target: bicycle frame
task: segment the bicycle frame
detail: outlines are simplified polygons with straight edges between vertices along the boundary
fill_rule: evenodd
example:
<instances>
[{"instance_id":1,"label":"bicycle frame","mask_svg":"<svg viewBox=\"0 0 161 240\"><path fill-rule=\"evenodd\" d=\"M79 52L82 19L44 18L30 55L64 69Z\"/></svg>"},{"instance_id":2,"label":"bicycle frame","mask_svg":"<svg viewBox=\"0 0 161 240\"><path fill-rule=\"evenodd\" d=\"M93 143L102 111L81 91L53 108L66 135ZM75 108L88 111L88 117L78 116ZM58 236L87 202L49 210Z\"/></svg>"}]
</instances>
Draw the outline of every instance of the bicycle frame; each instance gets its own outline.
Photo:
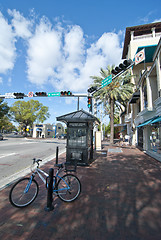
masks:
<instances>
[{"instance_id":1,"label":"bicycle frame","mask_svg":"<svg viewBox=\"0 0 161 240\"><path fill-rule=\"evenodd\" d=\"M59 174L62 170L60 169L58 169L55 176L52 177L54 177L53 186L53 193L57 193L59 191L65 190L69 190L70 188L68 184ZM38 175L45 185L46 185L46 178L50 176L48 175L50 174L48 174L42 170L38 168L37 168L33 174L32 175L30 181L26 187L25 192L28 192L30 186L32 182L32 180L35 176L37 172ZM56 189L55 188L57 182L57 178L62 179L62 180L66 185L66 187L64 188L58 189L60 190ZM42 174L46 177L45 179L42 175Z\"/></svg>"}]
</instances>

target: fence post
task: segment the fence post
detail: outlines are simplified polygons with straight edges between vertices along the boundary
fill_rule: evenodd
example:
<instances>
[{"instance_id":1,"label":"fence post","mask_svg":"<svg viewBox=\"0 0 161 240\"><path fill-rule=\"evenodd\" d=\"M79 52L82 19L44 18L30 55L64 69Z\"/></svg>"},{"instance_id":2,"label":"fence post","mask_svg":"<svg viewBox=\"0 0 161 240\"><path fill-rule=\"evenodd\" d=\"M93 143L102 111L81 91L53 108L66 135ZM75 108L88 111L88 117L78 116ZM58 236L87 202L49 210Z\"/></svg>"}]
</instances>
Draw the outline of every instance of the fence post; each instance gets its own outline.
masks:
<instances>
[{"instance_id":1,"label":"fence post","mask_svg":"<svg viewBox=\"0 0 161 240\"><path fill-rule=\"evenodd\" d=\"M48 185L47 194L47 206L45 207L45 211L52 211L54 208L53 203L52 205L53 199L53 168L50 168L49 171Z\"/></svg>"}]
</instances>

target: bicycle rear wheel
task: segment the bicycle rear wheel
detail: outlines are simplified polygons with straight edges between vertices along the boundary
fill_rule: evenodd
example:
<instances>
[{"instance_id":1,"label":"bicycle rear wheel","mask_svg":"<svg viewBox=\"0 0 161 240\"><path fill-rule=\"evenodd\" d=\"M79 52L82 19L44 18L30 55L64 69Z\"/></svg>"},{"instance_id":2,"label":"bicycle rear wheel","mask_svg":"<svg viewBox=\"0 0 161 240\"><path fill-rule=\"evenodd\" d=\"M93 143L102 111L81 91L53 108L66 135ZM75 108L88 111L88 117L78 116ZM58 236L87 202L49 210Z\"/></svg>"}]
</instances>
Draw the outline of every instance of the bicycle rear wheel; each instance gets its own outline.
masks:
<instances>
[{"instance_id":1,"label":"bicycle rear wheel","mask_svg":"<svg viewBox=\"0 0 161 240\"><path fill-rule=\"evenodd\" d=\"M33 179L31 181L31 178L25 178L21 179L13 185L13 186L10 191L9 195L9 199L11 204L16 207L21 208L25 207L32 203L36 198L38 194L39 190L39 187L37 182Z\"/></svg>"},{"instance_id":2,"label":"bicycle rear wheel","mask_svg":"<svg viewBox=\"0 0 161 240\"><path fill-rule=\"evenodd\" d=\"M78 198L79 195L81 191L81 184L79 179L74 175L70 174L66 174L60 179L59 179L57 187L57 194L60 199L66 202L71 202Z\"/></svg>"}]
</instances>

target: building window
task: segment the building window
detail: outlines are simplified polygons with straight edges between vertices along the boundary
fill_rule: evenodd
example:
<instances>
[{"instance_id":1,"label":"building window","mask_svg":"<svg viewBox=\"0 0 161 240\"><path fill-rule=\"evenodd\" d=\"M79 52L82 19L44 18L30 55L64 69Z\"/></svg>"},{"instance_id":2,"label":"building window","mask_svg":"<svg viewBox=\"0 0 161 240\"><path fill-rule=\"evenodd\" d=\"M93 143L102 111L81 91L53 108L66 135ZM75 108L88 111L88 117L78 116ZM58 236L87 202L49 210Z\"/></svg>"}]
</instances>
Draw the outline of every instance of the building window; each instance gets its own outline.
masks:
<instances>
[{"instance_id":1,"label":"building window","mask_svg":"<svg viewBox=\"0 0 161 240\"><path fill-rule=\"evenodd\" d=\"M161 123L159 122L160 123L153 124L151 127L150 143L150 150L154 151L152 152L156 152L160 154L161 154Z\"/></svg>"},{"instance_id":2,"label":"building window","mask_svg":"<svg viewBox=\"0 0 161 240\"><path fill-rule=\"evenodd\" d=\"M75 146L85 147L86 145L86 128L79 128L81 129L75 128L69 128L68 131L69 140L68 141L68 145L71 147L77 147Z\"/></svg>"},{"instance_id":3,"label":"building window","mask_svg":"<svg viewBox=\"0 0 161 240\"><path fill-rule=\"evenodd\" d=\"M143 148L143 129L141 126L138 130L138 146L142 148Z\"/></svg>"}]
</instances>

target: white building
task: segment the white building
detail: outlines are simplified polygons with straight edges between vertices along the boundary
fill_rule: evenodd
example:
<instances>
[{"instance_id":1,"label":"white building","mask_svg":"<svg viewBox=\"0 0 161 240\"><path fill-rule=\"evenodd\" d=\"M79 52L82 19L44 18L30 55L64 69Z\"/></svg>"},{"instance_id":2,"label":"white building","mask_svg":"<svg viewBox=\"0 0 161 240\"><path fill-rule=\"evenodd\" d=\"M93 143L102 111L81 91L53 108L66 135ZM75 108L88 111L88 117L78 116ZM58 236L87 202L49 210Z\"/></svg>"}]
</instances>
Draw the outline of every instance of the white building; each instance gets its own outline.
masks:
<instances>
[{"instance_id":1,"label":"white building","mask_svg":"<svg viewBox=\"0 0 161 240\"><path fill-rule=\"evenodd\" d=\"M50 138L54 136L54 134L53 125L49 124L33 124L33 138Z\"/></svg>"},{"instance_id":2,"label":"white building","mask_svg":"<svg viewBox=\"0 0 161 240\"><path fill-rule=\"evenodd\" d=\"M126 31L124 45L122 58L130 59L134 60L135 54L144 48L145 52L145 61L133 66L132 71L133 76L132 81L135 85L135 92L129 102L127 109L126 115L124 115L124 121L127 125L127 134L132 137L132 144L140 147L150 155L154 157L159 160L161 160L161 38L161 22L157 22L155 23L126 28Z\"/></svg>"},{"instance_id":3,"label":"white building","mask_svg":"<svg viewBox=\"0 0 161 240\"><path fill-rule=\"evenodd\" d=\"M64 129L61 123L57 123L56 125L46 124L33 124L33 138L48 138L57 137L62 134L64 133Z\"/></svg>"}]
</instances>

